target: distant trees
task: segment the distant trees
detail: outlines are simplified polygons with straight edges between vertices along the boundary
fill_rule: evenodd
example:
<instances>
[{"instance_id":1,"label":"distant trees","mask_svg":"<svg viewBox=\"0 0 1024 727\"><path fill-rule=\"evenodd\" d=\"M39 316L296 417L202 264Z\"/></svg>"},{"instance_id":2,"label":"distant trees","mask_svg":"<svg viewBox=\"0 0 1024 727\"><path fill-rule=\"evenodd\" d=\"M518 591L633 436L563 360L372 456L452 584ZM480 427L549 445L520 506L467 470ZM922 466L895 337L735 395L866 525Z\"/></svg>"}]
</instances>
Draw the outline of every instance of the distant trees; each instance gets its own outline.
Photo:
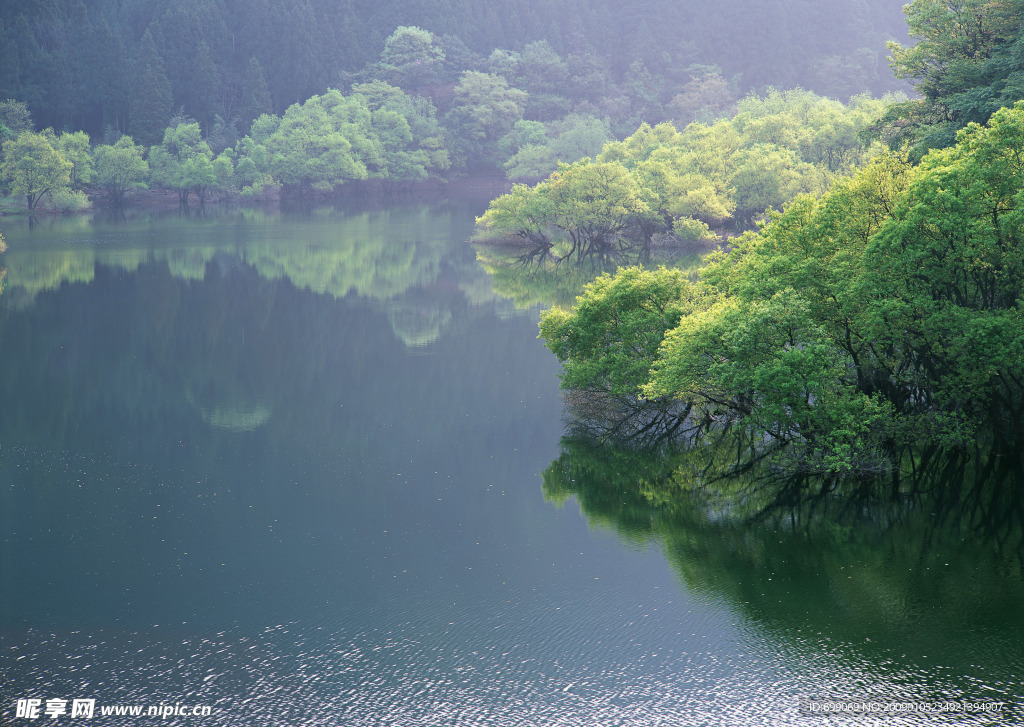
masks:
<instances>
[{"instance_id":1,"label":"distant trees","mask_svg":"<svg viewBox=\"0 0 1024 727\"><path fill-rule=\"evenodd\" d=\"M238 121L244 128L248 128L254 120L263 114L273 114L273 106L262 65L254 55L249 61L242 79L238 109Z\"/></svg>"},{"instance_id":2,"label":"distant trees","mask_svg":"<svg viewBox=\"0 0 1024 727\"><path fill-rule=\"evenodd\" d=\"M473 162L485 162L496 167L499 163L498 142L511 130L516 121L522 119L528 94L520 89L511 87L505 78L501 76L473 71L465 71L453 91L452 110L445 116L445 124L449 131L449 147L452 151L457 165L465 169Z\"/></svg>"},{"instance_id":3,"label":"distant trees","mask_svg":"<svg viewBox=\"0 0 1024 727\"><path fill-rule=\"evenodd\" d=\"M23 131L33 131L33 125L27 105L23 102L8 98L0 102L0 142L15 138Z\"/></svg>"},{"instance_id":4,"label":"distant trees","mask_svg":"<svg viewBox=\"0 0 1024 727\"><path fill-rule=\"evenodd\" d=\"M171 117L173 105L171 86L166 73L163 60L160 56L151 33L147 30L142 42L139 72L135 82L129 132L139 143L147 146L159 143Z\"/></svg>"},{"instance_id":5,"label":"distant trees","mask_svg":"<svg viewBox=\"0 0 1024 727\"><path fill-rule=\"evenodd\" d=\"M880 73L883 41L900 36L904 25L897 6L883 0L865 0L824 10L811 0L750 8L746 0L722 0L713 7L693 7L676 3L598 0L553 4L536 0L508 0L498 9L458 0L426 0L385 3L370 14L361 0L252 0L169 0L137 3L126 9L113 2L5 3L0 6L0 97L23 100L41 128L80 129L99 139L107 126L147 145L158 144L172 111L183 106L207 134L217 115L243 132L260 113L282 114L287 107L335 86L346 92L351 82L382 80L412 92L428 95L443 114L449 110L445 98L464 70L502 75L510 86L528 92L523 118L547 122L575 113L609 119L615 136L630 134L642 120L654 124L669 118L657 115L696 78L694 66L716 67L737 93L772 85L803 87L842 98L864 91L879 93L893 87L893 80ZM251 106L251 59L258 58L271 106ZM153 56L159 57L164 73L158 73ZM677 123L713 118L676 118Z\"/></svg>"},{"instance_id":6,"label":"distant trees","mask_svg":"<svg viewBox=\"0 0 1024 727\"><path fill-rule=\"evenodd\" d=\"M182 122L166 129L161 145L150 147L148 158L153 184L178 192L181 206L187 208L190 195L195 194L202 206L209 190L218 186L219 179L215 170L213 154L206 141L202 139L199 123ZM124 151L130 153L131 147L126 146Z\"/></svg>"},{"instance_id":7,"label":"distant trees","mask_svg":"<svg viewBox=\"0 0 1024 727\"><path fill-rule=\"evenodd\" d=\"M386 39L381 57L381 68L386 78L401 88L414 90L425 85L439 80L445 59L444 51L436 44L433 33L414 26L400 26Z\"/></svg>"},{"instance_id":8,"label":"distant trees","mask_svg":"<svg viewBox=\"0 0 1024 727\"><path fill-rule=\"evenodd\" d=\"M540 122L523 120L516 122L512 129L499 143L499 150L509 158L503 165L509 179L536 179L546 176L556 169L560 162L568 163L587 157L596 157L611 138L611 132L607 123L592 116L571 114L562 119L544 124Z\"/></svg>"}]
</instances>

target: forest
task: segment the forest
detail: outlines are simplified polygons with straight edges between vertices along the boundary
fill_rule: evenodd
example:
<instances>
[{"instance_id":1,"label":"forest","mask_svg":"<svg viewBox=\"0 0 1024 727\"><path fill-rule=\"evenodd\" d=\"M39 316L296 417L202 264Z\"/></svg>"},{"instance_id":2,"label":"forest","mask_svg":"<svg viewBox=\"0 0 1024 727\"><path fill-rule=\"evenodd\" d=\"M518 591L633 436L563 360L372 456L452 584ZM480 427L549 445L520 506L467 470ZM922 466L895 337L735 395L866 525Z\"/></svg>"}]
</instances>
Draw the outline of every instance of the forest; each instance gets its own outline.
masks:
<instances>
[{"instance_id":1,"label":"forest","mask_svg":"<svg viewBox=\"0 0 1024 727\"><path fill-rule=\"evenodd\" d=\"M759 223L711 254L695 276L673 268L627 268L596 278L570 309L555 307L542 314L541 335L563 365L563 386L575 392L585 418L610 411L628 424L596 428L604 433L669 433L692 443L727 428L742 434L749 455L802 471L824 473L887 473L900 465L909 448L934 447L1017 452L1024 432L1024 323L1021 294L1024 270L1024 2L943 3L919 0L906 7L915 46L890 45L894 73L913 80L920 96L891 104L856 136L869 147L856 149L851 164L827 179L827 191L794 184L787 199L771 199ZM668 205L656 200L648 190L673 188L674 181L644 186L651 175L643 168L669 159L673 173L698 176L701 143L715 126L690 125L678 138L670 127L648 143L623 142L633 152L623 157L611 143L595 161L566 165L532 189L524 186L497 200L479 221L483 232L539 240L558 260L584 253L642 249L649 221L677 237L739 208L742 176L721 151L712 158L725 169L729 195L709 172L678 188ZM561 201L572 177L603 164L618 164L617 178L633 180L633 202L603 216ZM692 194L706 202L703 208L686 204ZM566 211L584 211L582 223Z\"/></svg>"},{"instance_id":2,"label":"forest","mask_svg":"<svg viewBox=\"0 0 1024 727\"><path fill-rule=\"evenodd\" d=\"M750 13L736 0L707 7L674 4L516 0L501 7L449 0L371 3L362 0L241 3L209 0L59 2L37 1L0 6L0 141L6 142L0 183L29 209L82 210L101 190L117 206L139 188L176 190L183 205L216 196L260 197L269 187L294 196L323 195L366 180L387 185L427 179L446 180L469 174L505 174L512 180L537 181L563 163L598 155L606 142L632 135L641 124L710 122L733 115L741 99L776 88L800 88L835 99L907 88L885 70L884 42L906 35L902 19L890 2L861 0L827 12L805 0Z\"/></svg>"}]
</instances>

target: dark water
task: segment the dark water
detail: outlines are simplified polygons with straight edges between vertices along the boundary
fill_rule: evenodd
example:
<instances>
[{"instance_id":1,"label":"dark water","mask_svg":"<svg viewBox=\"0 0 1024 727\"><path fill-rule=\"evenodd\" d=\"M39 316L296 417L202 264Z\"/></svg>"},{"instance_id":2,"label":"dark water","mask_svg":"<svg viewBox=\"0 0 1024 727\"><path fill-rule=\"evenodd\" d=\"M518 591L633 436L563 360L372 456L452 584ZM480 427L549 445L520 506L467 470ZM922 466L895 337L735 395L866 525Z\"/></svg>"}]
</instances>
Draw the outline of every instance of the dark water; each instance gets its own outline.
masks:
<instances>
[{"instance_id":1,"label":"dark water","mask_svg":"<svg viewBox=\"0 0 1024 727\"><path fill-rule=\"evenodd\" d=\"M453 201L372 211L232 212L200 218L146 217L117 222L74 220L27 227L0 221L8 246L0 321L0 723L246 725L624 725L1014 724L1020 713L830 717L800 713L799 699L813 697L901 700L1024 700L1024 590L1016 555L948 527L937 538L917 514L805 535L793 528L738 525L720 513L656 507L644 493L643 466L628 459L597 463L564 441L556 362L536 337L537 311L493 281L465 241L483 203ZM209 717L100 716L102 705L211 706ZM95 717L45 717L46 700L96 699ZM41 699L39 719L15 716L21 699Z\"/></svg>"}]
</instances>

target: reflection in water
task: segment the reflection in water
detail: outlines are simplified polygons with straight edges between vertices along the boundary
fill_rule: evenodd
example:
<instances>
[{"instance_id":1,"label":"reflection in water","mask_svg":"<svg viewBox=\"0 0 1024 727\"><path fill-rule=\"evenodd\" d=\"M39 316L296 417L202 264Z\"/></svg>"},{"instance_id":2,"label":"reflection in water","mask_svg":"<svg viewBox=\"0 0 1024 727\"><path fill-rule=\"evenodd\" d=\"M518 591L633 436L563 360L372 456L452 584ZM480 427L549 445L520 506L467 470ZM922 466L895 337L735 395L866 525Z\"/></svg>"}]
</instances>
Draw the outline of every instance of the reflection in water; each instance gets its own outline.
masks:
<instances>
[{"instance_id":1,"label":"reflection in water","mask_svg":"<svg viewBox=\"0 0 1024 727\"><path fill-rule=\"evenodd\" d=\"M1019 674L1024 662L1024 471L1024 458L932 451L908 455L901 472L890 478L855 482L786 475L768 463L739 465L736 456L747 448L726 435L703 440L684 450L637 450L580 438L563 438L561 455L543 473L545 497L559 503L574 495L590 522L613 528L627 542L659 541L688 589L712 600L723 600L752 625L757 639L775 642L782 660L805 666L818 649L837 650L869 668L862 683L840 687L823 677L820 696L868 698L888 689L890 699L908 685L935 699L972 697L1019 702L1024 695Z\"/></svg>"},{"instance_id":2,"label":"reflection in water","mask_svg":"<svg viewBox=\"0 0 1024 727\"><path fill-rule=\"evenodd\" d=\"M613 273L619 268L619 263L594 260L584 260L578 263L557 263L550 259L524 259L516 248L504 248L492 245L477 245L477 258L483 268L492 276L494 289L499 294L514 301L517 308L527 308L539 305L547 307L554 306L571 307L586 285L603 273ZM706 252L666 248L653 252L644 262L647 267L662 265L677 267L695 277Z\"/></svg>"},{"instance_id":3,"label":"reflection in water","mask_svg":"<svg viewBox=\"0 0 1024 727\"><path fill-rule=\"evenodd\" d=\"M560 428L557 363L536 338L536 318L498 301L465 240L478 210L441 207L349 215L324 212L313 219L249 213L68 228L42 224L28 234L4 232L24 264L16 295L0 297L4 371L0 384L0 722L23 697L94 697L107 704L193 703L217 706L209 725L544 725L822 725L822 719L797 714L798 697L881 688L891 697L1020 695L1019 499L989 500L975 484L1019 465L988 460L961 475L949 458L917 456L903 480L839 499L832 484L809 481L796 490L754 477L719 477L732 453L704 438L685 454L662 448L656 457L570 439L543 478L550 499L578 498L591 521L615 527L632 547L542 500L536 476L555 456ZM948 466L964 488L936 493L922 472ZM134 727L137 717L96 723ZM662 544L679 580L651 543Z\"/></svg>"},{"instance_id":4,"label":"reflection in water","mask_svg":"<svg viewBox=\"0 0 1024 727\"><path fill-rule=\"evenodd\" d=\"M209 274L226 275L234 266L252 266L266 280L286 280L297 288L340 299L352 295L380 302L388 312L394 333L409 346L424 346L436 340L452 317L452 294L461 299L460 286L467 286L477 305L481 296L494 301L486 275L474 265L451 271L452 260L445 257L453 229L463 212L444 205L413 204L381 210L354 212L319 210L317 215L296 217L246 209L198 218L177 215L149 216L98 222L92 227L82 218L61 219L29 229L13 229L6 233L11 245L3 260L11 272L6 282L7 305L20 309L32 305L40 292L54 290L65 284L92 283L100 266L117 273L132 273L145 264L165 264L173 278L200 282Z\"/></svg>"}]
</instances>

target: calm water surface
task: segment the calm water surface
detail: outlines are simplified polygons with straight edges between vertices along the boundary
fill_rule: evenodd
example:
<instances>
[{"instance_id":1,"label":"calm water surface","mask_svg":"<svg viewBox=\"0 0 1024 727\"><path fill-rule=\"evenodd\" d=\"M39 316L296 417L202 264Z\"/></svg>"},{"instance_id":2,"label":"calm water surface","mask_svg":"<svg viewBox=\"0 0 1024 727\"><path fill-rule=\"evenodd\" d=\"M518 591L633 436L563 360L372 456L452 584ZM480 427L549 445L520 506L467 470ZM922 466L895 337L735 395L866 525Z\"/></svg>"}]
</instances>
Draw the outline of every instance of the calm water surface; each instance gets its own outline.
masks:
<instances>
[{"instance_id":1,"label":"calm water surface","mask_svg":"<svg viewBox=\"0 0 1024 727\"><path fill-rule=\"evenodd\" d=\"M8 247L0 321L0 723L120 725L670 725L1015 724L1021 713L827 717L800 713L799 700L806 697L1024 701L1024 595L1017 556L950 536L937 545L916 538L916 523L816 544L792 531L725 529L713 515L683 525L642 508L620 516L631 495L604 494L601 504L585 502L590 469L570 466L562 496L543 486L541 474L566 460L557 362L536 338L538 309L494 282L466 240L484 201L450 201L369 211L327 209L295 214L233 211L202 217L146 216L120 221L0 222ZM96 699L95 718L18 718L18 699ZM100 716L103 705L210 705L208 717Z\"/></svg>"}]
</instances>

